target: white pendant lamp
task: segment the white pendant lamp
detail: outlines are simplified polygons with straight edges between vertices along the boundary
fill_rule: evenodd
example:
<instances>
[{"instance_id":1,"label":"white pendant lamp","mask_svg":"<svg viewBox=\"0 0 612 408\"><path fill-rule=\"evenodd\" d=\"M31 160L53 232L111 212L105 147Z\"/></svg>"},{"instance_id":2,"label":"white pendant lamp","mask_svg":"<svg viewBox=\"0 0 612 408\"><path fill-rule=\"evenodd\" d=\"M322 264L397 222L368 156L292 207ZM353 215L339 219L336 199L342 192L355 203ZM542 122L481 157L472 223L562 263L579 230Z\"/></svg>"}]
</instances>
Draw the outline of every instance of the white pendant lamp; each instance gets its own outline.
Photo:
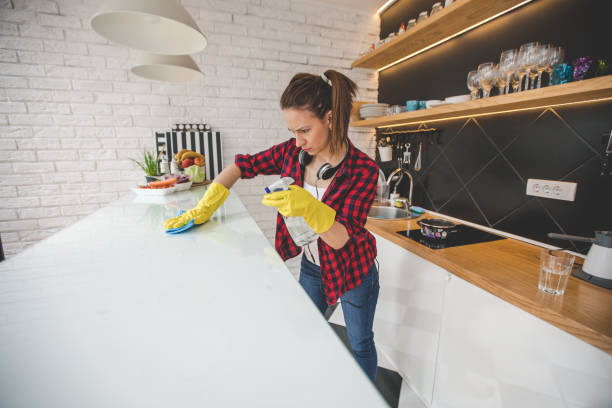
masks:
<instances>
[{"instance_id":1,"label":"white pendant lamp","mask_svg":"<svg viewBox=\"0 0 612 408\"><path fill-rule=\"evenodd\" d=\"M134 74L148 79L152 79L161 81L176 82L182 82L197 81L202 79L203 75L193 59L187 55L160 55L144 53L138 57L137 63L131 70Z\"/></svg>"},{"instance_id":2,"label":"white pendant lamp","mask_svg":"<svg viewBox=\"0 0 612 408\"><path fill-rule=\"evenodd\" d=\"M108 0L103 4L102 11L93 16L91 26L97 33L113 42L152 53L168 55L180 55L197 53L203 50L207 43L206 38L185 8L174 0Z\"/></svg>"}]
</instances>

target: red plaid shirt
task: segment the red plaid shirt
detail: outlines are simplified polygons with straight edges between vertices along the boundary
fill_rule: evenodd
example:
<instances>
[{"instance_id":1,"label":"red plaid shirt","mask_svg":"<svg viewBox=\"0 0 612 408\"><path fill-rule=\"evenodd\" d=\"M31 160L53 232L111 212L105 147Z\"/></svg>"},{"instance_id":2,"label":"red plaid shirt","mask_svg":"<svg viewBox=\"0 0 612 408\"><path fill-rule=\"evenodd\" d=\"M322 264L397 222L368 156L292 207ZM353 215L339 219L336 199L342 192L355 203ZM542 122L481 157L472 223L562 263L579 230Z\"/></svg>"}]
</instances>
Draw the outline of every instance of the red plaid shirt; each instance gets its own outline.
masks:
<instances>
[{"instance_id":1,"label":"red plaid shirt","mask_svg":"<svg viewBox=\"0 0 612 408\"><path fill-rule=\"evenodd\" d=\"M328 304L332 305L346 292L359 285L373 263L377 253L375 237L365 228L367 215L375 196L379 168L373 160L350 143L346 158L323 196L322 201L336 211L336 221L345 226L350 238L342 248L335 250L319 238L318 245L324 290ZM241 169L241 178L248 179L260 174L270 175L278 174L282 177L292 177L298 186L303 186L303 173L298 159L300 148L296 147L294 138L253 155L235 155L235 164ZM278 213L275 240L275 248L284 261L296 256L302 251L293 241L287 229L282 216Z\"/></svg>"}]
</instances>

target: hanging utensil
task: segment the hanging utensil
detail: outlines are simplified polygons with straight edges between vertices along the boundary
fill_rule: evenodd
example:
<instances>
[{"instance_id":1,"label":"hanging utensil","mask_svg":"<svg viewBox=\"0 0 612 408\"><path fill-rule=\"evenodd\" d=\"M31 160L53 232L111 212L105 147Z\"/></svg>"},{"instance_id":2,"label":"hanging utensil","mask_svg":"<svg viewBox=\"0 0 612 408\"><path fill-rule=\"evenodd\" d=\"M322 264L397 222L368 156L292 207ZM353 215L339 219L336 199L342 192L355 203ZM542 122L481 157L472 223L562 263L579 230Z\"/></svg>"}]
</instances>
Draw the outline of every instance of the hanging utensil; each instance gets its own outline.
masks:
<instances>
[{"instance_id":1,"label":"hanging utensil","mask_svg":"<svg viewBox=\"0 0 612 408\"><path fill-rule=\"evenodd\" d=\"M417 157L415 163L414 170L416 171L420 171L421 169L421 164L422 166L421 160L422 146L422 142L419 142L419 148Z\"/></svg>"},{"instance_id":2,"label":"hanging utensil","mask_svg":"<svg viewBox=\"0 0 612 408\"><path fill-rule=\"evenodd\" d=\"M407 142L405 143L404 162L408 167L409 167L411 163L411 152L410 150L411 144Z\"/></svg>"}]
</instances>

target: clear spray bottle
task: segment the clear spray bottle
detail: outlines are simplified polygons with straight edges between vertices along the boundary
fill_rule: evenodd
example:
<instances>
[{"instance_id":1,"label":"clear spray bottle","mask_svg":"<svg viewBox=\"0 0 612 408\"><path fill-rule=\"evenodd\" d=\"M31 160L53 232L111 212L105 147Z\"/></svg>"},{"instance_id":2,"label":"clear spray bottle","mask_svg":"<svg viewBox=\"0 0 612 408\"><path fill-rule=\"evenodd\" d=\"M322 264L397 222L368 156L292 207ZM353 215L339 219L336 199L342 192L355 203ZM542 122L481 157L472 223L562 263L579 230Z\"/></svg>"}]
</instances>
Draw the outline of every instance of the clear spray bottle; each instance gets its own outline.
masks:
<instances>
[{"instance_id":1,"label":"clear spray bottle","mask_svg":"<svg viewBox=\"0 0 612 408\"><path fill-rule=\"evenodd\" d=\"M308 244L316 240L318 236L306 222L302 216L287 217L283 216L284 221L291 236L296 245L300 246L300 247ZM289 189L289 186L296 181L290 177L283 177L265 188L266 193L269 193L277 191L284 191Z\"/></svg>"}]
</instances>

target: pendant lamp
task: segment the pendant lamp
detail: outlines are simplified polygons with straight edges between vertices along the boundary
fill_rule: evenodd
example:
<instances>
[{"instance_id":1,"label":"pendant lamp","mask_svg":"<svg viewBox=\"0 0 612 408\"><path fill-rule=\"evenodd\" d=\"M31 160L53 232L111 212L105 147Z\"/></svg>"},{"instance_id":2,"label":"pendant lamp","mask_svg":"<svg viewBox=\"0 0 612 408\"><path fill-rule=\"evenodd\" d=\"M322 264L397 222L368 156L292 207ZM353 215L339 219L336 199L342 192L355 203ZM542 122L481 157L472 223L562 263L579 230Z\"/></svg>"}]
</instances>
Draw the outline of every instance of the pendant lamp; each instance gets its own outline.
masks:
<instances>
[{"instance_id":1,"label":"pendant lamp","mask_svg":"<svg viewBox=\"0 0 612 408\"><path fill-rule=\"evenodd\" d=\"M108 0L103 4L102 11L93 16L91 23L92 28L100 35L115 43L153 53L167 55L180 55L198 53L206 47L207 41L194 20L184 7L174 0Z\"/></svg>"},{"instance_id":2,"label":"pendant lamp","mask_svg":"<svg viewBox=\"0 0 612 408\"><path fill-rule=\"evenodd\" d=\"M201 80L203 75L193 59L187 55L163 55L144 53L138 57L136 65L130 69L136 75L149 79L172 82L185 82Z\"/></svg>"}]
</instances>

